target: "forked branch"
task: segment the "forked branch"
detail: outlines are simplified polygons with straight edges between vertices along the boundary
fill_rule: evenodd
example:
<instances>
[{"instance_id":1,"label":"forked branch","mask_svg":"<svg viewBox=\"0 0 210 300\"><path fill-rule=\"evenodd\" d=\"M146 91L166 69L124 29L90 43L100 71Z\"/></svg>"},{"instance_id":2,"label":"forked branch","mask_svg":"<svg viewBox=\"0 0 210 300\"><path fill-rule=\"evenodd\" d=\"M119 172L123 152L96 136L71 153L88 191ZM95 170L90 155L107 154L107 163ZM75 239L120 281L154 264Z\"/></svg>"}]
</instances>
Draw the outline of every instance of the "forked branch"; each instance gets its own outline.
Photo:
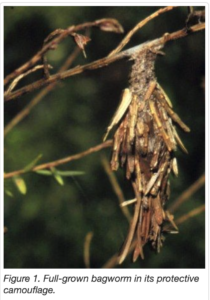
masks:
<instances>
[{"instance_id":1,"label":"forked branch","mask_svg":"<svg viewBox=\"0 0 210 300\"><path fill-rule=\"evenodd\" d=\"M117 33L122 33L123 29L121 25L117 20L113 19L101 19L91 22L87 22L82 24L76 25L78 26L73 25L64 30L62 29L58 29L49 34L45 41L44 45L40 51L36 54L27 62L23 65L10 74L5 77L4 81L4 85L8 84L12 79L27 71L27 70L35 65L38 61L42 59L43 55L44 55L50 50L54 50L58 45L60 43L67 37L78 31L93 27L97 27L104 31L111 31Z\"/></svg>"},{"instance_id":2,"label":"forked branch","mask_svg":"<svg viewBox=\"0 0 210 300\"><path fill-rule=\"evenodd\" d=\"M106 57L93 62L82 66L78 66L64 72L61 72L52 76L47 79L41 79L20 89L9 94L5 94L5 102L8 101L13 100L27 93L29 93L55 82L63 80L72 76L74 76L88 70L92 70L104 67L116 61L120 60L124 58L130 58L137 52L141 53L145 51L145 49L149 49L155 47L163 47L165 43L170 42L168 41L174 40L185 37L188 35L198 31L205 30L205 23L201 23L191 27L187 30L184 28L175 32L171 33L167 33L163 36L159 38L152 41L147 42L124 51L119 53L115 55Z\"/></svg>"},{"instance_id":3,"label":"forked branch","mask_svg":"<svg viewBox=\"0 0 210 300\"><path fill-rule=\"evenodd\" d=\"M110 147L111 147L112 143L112 140L109 140L105 142L98 145L94 147L92 147L87 150L77 154L73 155L54 161L46 163L36 166L29 171L37 171L45 169L48 169L59 166L60 165L65 164L71 161L80 159L92 153L97 152L105 148ZM12 178L12 177L26 173L25 169L21 169L21 170L14 171L9 173L5 173L4 175L4 179Z\"/></svg>"}]
</instances>

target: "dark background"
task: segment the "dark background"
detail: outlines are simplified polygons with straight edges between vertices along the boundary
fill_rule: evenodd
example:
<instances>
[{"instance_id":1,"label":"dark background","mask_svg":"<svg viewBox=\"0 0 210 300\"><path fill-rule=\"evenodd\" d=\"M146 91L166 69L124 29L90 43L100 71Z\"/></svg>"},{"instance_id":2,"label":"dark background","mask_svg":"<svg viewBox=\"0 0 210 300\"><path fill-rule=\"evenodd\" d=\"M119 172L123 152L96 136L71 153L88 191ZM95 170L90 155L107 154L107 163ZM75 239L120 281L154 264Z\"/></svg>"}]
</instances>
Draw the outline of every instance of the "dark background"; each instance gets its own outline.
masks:
<instances>
[{"instance_id":1,"label":"dark background","mask_svg":"<svg viewBox=\"0 0 210 300\"><path fill-rule=\"evenodd\" d=\"M65 185L61 187L54 178L30 173L23 176L27 186L27 195L19 194L12 180L6 180L6 186L13 194L13 198L5 196L5 225L8 229L4 242L5 268L84 268L83 252L85 235L90 231L94 234L90 250L91 267L100 268L121 246L127 233L128 223L119 207L118 202L103 168L101 161L102 151L81 159L59 167L60 170L70 170L85 171L85 176L64 177ZM13 129L5 138L5 172L16 170L24 167L39 154L44 154L39 163L54 160L80 152L100 143L105 130L118 104L122 89L128 86L128 76L132 61L121 60L105 68L87 72L67 79L45 97L26 118ZM187 37L167 44L164 49L166 56L157 59L156 74L159 82L168 94L174 105L174 109L191 129L190 135L179 131L183 141L189 151L189 156L177 150L179 168L179 178L171 178L171 197L169 205L204 172L205 162L204 148L205 144L205 112L204 91L202 85L205 73L205 32L199 32ZM90 33L91 41L86 48L87 60L80 54L72 65L84 64L105 56L118 45L124 35L140 21L158 9L157 7L5 7L4 21L5 43L5 76L29 59L41 48L44 38L53 30L103 18L116 18L124 27L125 33L121 35L101 31L93 28ZM120 268L205 268L205 219L203 213L180 225L180 234L167 236L161 253L157 255L149 246L145 247L145 261L139 260L133 264L129 256ZM187 7L181 7L159 16L134 35L127 48L183 28L187 15ZM48 54L49 63L55 67L51 73L55 73L75 47L73 40L69 38ZM9 122L39 91L30 94L5 104L5 125ZM180 207L174 216L177 218L204 203L204 187ZM132 189L124 179L122 169L116 173L127 200L133 198ZM41 72L37 72L21 82L18 87L34 81L41 77ZM102 152L108 159L110 155L110 148Z\"/></svg>"}]
</instances>

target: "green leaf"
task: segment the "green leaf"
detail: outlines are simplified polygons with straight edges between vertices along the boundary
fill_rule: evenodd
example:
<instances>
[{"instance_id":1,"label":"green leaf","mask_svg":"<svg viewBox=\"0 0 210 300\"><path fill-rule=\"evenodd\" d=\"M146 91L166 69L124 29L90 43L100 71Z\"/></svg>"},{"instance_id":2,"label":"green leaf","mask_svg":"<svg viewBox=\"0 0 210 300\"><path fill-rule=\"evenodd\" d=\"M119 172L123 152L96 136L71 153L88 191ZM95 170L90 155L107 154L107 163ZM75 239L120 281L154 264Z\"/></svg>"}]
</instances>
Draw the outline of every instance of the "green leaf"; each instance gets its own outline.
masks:
<instances>
[{"instance_id":1,"label":"green leaf","mask_svg":"<svg viewBox=\"0 0 210 300\"><path fill-rule=\"evenodd\" d=\"M47 170L38 170L34 172L40 175L48 176L52 176L53 174L51 171Z\"/></svg>"},{"instance_id":2,"label":"green leaf","mask_svg":"<svg viewBox=\"0 0 210 300\"><path fill-rule=\"evenodd\" d=\"M83 171L61 171L57 170L57 174L58 174L65 177L72 176L80 176L85 174L85 172Z\"/></svg>"},{"instance_id":3,"label":"green leaf","mask_svg":"<svg viewBox=\"0 0 210 300\"><path fill-rule=\"evenodd\" d=\"M36 158L25 167L24 170L26 172L30 171L37 163L42 157L42 154L39 154Z\"/></svg>"},{"instance_id":4,"label":"green leaf","mask_svg":"<svg viewBox=\"0 0 210 300\"><path fill-rule=\"evenodd\" d=\"M10 191L6 189L4 190L6 194L6 195L13 198L14 197L11 191Z\"/></svg>"},{"instance_id":5,"label":"green leaf","mask_svg":"<svg viewBox=\"0 0 210 300\"><path fill-rule=\"evenodd\" d=\"M61 175L59 175L56 169L57 168L52 167L51 170L53 175L55 179L59 184L63 186L64 184L63 177L62 179Z\"/></svg>"},{"instance_id":6,"label":"green leaf","mask_svg":"<svg viewBox=\"0 0 210 300\"><path fill-rule=\"evenodd\" d=\"M25 182L22 177L18 176L16 176L13 178L14 182L14 183L20 193L24 195L27 193L27 187Z\"/></svg>"},{"instance_id":7,"label":"green leaf","mask_svg":"<svg viewBox=\"0 0 210 300\"><path fill-rule=\"evenodd\" d=\"M55 174L59 175L63 177L80 176L85 174L85 172L83 171L62 171L55 169L51 170L53 171L47 170L39 170L35 171L37 174L47 176L54 176Z\"/></svg>"},{"instance_id":8,"label":"green leaf","mask_svg":"<svg viewBox=\"0 0 210 300\"><path fill-rule=\"evenodd\" d=\"M54 177L57 182L61 185L63 186L64 184L63 178L59 175L57 174L55 174Z\"/></svg>"}]
</instances>

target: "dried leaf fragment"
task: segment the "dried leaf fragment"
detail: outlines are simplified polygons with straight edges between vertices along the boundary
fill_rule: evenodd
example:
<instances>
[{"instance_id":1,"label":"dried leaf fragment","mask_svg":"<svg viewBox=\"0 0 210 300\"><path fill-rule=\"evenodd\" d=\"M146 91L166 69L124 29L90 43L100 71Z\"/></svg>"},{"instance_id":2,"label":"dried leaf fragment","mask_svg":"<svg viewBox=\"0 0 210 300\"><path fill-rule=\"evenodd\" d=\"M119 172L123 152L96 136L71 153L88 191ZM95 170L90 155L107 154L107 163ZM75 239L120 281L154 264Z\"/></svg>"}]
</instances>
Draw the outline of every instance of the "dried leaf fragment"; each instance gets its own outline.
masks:
<instances>
[{"instance_id":1,"label":"dried leaf fragment","mask_svg":"<svg viewBox=\"0 0 210 300\"><path fill-rule=\"evenodd\" d=\"M75 33L70 34L73 36L74 40L78 47L82 50L85 57L86 59L85 47L87 43L91 40L89 37L79 34Z\"/></svg>"},{"instance_id":2,"label":"dried leaf fragment","mask_svg":"<svg viewBox=\"0 0 210 300\"><path fill-rule=\"evenodd\" d=\"M179 138L173 123L177 123L184 131L189 132L189 128L183 123L179 117L172 109L172 105L168 97L158 83L154 71L154 64L159 48L146 50L145 53L140 53L133 57L134 63L130 76L130 85L128 90L130 101L123 100L124 96L107 130L105 138L113 126L118 124L115 134L112 152L111 167L113 171L118 169L118 165L124 168L126 178L130 181L133 186L136 199L123 203L124 206L135 202L134 215L129 228L128 234L119 256L119 264L123 262L129 251L132 241L135 239L133 262L139 257L144 258L143 248L146 243L150 242L155 249L159 252L164 240L163 232L177 232L177 228L172 216L165 210L165 205L170 195L169 175L172 170L177 177L178 173L178 168L175 154L178 144L186 153L186 149ZM170 226L165 227L165 222L170 223L171 230Z\"/></svg>"},{"instance_id":3,"label":"dried leaf fragment","mask_svg":"<svg viewBox=\"0 0 210 300\"><path fill-rule=\"evenodd\" d=\"M106 19L102 19L95 22L98 27L101 29L99 30L110 32L119 33L119 34L124 32L124 30L122 26L116 19L108 18Z\"/></svg>"},{"instance_id":4,"label":"dried leaf fragment","mask_svg":"<svg viewBox=\"0 0 210 300\"><path fill-rule=\"evenodd\" d=\"M122 97L122 99L112 119L110 124L107 128L107 130L103 138L103 141L105 141L110 131L113 127L114 125L118 124L118 123L121 119L125 113L130 104L132 99L132 95L129 89L125 89L123 92Z\"/></svg>"}]
</instances>

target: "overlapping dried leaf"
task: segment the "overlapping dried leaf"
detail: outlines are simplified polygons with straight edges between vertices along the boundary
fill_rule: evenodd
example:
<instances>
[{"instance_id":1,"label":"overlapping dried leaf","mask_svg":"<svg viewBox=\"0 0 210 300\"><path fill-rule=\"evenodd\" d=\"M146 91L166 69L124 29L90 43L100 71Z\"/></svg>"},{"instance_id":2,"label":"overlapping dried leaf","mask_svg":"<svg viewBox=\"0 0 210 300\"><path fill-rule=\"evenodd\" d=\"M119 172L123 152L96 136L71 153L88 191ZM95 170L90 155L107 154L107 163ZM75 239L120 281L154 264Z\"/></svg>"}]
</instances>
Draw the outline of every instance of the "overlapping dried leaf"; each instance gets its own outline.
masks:
<instances>
[{"instance_id":1,"label":"overlapping dried leaf","mask_svg":"<svg viewBox=\"0 0 210 300\"><path fill-rule=\"evenodd\" d=\"M123 99L120 108L124 107L123 111L117 111L108 130L116 123L120 116L121 120L114 136L114 140L111 163L112 170L117 170L119 166L125 169L126 178L132 182L136 196L136 202L134 211L134 215L127 238L122 249L119 260L120 264L124 260L129 250L132 240L136 236L136 245L133 256L134 261L140 256L144 259L143 247L149 240L153 247L159 251L162 244L163 239L164 223L169 222L173 231L177 229L172 217L164 208L165 204L169 198L170 192L169 175L172 170L178 176L177 161L175 157L175 153L178 144L186 153L186 149L182 143L176 131L175 124L179 125L184 131L189 132L189 128L184 124L172 108L172 104L163 90L157 82L154 71L154 64L157 52L155 50L146 50L142 55L136 55L135 60L130 77L130 85L129 90L131 101ZM129 104L123 105L123 102Z\"/></svg>"}]
</instances>

